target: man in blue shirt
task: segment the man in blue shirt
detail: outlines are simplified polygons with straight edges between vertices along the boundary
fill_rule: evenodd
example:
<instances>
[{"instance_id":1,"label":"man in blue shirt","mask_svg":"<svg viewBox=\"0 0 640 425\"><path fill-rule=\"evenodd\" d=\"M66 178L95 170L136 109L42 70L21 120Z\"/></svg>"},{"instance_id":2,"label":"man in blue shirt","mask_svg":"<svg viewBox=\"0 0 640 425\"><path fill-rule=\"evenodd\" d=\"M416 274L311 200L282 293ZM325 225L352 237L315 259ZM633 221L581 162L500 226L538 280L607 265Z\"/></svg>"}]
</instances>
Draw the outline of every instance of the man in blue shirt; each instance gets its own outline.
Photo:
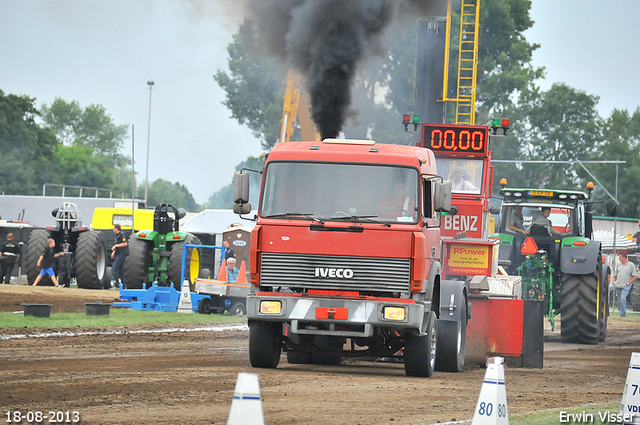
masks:
<instances>
[{"instance_id":1,"label":"man in blue shirt","mask_svg":"<svg viewBox=\"0 0 640 425\"><path fill-rule=\"evenodd\" d=\"M235 258L229 258L227 261L227 281L230 282L236 282L238 277L239 272L238 268L234 267L236 266L236 262Z\"/></svg>"}]
</instances>

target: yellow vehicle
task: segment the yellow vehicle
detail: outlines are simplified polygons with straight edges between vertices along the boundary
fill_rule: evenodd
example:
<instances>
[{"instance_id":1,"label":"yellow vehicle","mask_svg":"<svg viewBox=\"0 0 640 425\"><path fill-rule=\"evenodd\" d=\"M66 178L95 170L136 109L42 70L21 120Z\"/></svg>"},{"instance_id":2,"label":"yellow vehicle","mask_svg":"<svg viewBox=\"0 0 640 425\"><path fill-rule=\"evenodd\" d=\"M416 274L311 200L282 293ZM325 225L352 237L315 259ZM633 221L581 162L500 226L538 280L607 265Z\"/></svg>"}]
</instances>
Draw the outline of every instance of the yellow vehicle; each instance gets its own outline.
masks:
<instances>
[{"instance_id":1,"label":"yellow vehicle","mask_svg":"<svg viewBox=\"0 0 640 425\"><path fill-rule=\"evenodd\" d=\"M131 231L134 225L136 230L142 229L153 228L153 220L154 212L151 210L137 209L132 211L130 208L95 208L91 228L95 230L112 230L115 224L120 224L123 230Z\"/></svg>"}]
</instances>

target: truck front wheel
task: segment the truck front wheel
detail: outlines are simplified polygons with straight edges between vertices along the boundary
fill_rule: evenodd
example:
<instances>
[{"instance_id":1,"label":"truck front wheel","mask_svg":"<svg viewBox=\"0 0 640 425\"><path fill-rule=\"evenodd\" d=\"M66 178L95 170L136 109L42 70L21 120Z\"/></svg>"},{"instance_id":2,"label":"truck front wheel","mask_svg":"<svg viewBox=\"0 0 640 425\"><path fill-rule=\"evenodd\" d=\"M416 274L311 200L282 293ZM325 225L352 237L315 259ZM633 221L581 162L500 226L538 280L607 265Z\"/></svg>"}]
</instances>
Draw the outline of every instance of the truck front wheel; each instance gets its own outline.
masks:
<instances>
[{"instance_id":1,"label":"truck front wheel","mask_svg":"<svg viewBox=\"0 0 640 425\"><path fill-rule=\"evenodd\" d=\"M278 366L281 354L281 324L276 322L268 322L250 321L249 324L250 333L249 338L249 346L250 362L253 367L264 368L275 368Z\"/></svg>"},{"instance_id":2,"label":"truck front wheel","mask_svg":"<svg viewBox=\"0 0 640 425\"><path fill-rule=\"evenodd\" d=\"M404 359L405 371L408 376L431 377L435 369L437 346L437 319L434 311L430 311L428 315L426 333L422 336L411 334L407 335L405 342Z\"/></svg>"},{"instance_id":3,"label":"truck front wheel","mask_svg":"<svg viewBox=\"0 0 640 425\"><path fill-rule=\"evenodd\" d=\"M598 344L603 331L603 325L605 314L603 308L606 304L598 300L599 286L599 270L589 275L562 275L561 302L561 336L564 343Z\"/></svg>"}]
</instances>

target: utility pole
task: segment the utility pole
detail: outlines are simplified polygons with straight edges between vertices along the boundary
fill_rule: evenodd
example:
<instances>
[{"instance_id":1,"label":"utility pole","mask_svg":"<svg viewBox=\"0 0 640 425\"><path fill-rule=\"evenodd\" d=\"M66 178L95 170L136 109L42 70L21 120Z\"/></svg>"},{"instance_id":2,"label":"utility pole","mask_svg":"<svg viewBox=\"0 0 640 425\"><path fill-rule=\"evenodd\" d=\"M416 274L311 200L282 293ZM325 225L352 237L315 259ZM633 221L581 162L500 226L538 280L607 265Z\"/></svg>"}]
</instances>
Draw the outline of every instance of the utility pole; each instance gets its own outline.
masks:
<instances>
[{"instance_id":1,"label":"utility pole","mask_svg":"<svg viewBox=\"0 0 640 425\"><path fill-rule=\"evenodd\" d=\"M147 83L149 87L149 103L148 126L148 133L147 146L146 165L145 188L144 198L145 204L145 208L147 208L148 194L148 182L149 160L150 134L151 112L152 89L154 85L154 81L148 81Z\"/></svg>"}]
</instances>

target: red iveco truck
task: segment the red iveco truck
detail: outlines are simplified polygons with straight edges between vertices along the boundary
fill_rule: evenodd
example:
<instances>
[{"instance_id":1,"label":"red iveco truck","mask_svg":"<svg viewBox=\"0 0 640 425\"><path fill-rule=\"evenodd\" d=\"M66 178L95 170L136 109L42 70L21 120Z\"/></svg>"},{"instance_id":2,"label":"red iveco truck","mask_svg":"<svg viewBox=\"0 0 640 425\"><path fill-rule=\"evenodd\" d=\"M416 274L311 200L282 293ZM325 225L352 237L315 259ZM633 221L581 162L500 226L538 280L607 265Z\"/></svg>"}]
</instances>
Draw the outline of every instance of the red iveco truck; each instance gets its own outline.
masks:
<instances>
[{"instance_id":1,"label":"red iveco truck","mask_svg":"<svg viewBox=\"0 0 640 425\"><path fill-rule=\"evenodd\" d=\"M429 377L435 370L462 371L465 358L464 330L468 320L467 293L464 282L441 280L441 213L450 209L452 186L438 175L432 150L419 147L379 144L372 141L326 139L321 142L294 142L277 144L268 155L262 175L262 184L256 225L252 233L250 271L251 293L247 298L250 361L253 367L276 368L284 349L289 363L338 364L342 357L381 357L403 359L407 375ZM234 175L234 212L249 214L249 172L242 170Z\"/></svg>"}]
</instances>

